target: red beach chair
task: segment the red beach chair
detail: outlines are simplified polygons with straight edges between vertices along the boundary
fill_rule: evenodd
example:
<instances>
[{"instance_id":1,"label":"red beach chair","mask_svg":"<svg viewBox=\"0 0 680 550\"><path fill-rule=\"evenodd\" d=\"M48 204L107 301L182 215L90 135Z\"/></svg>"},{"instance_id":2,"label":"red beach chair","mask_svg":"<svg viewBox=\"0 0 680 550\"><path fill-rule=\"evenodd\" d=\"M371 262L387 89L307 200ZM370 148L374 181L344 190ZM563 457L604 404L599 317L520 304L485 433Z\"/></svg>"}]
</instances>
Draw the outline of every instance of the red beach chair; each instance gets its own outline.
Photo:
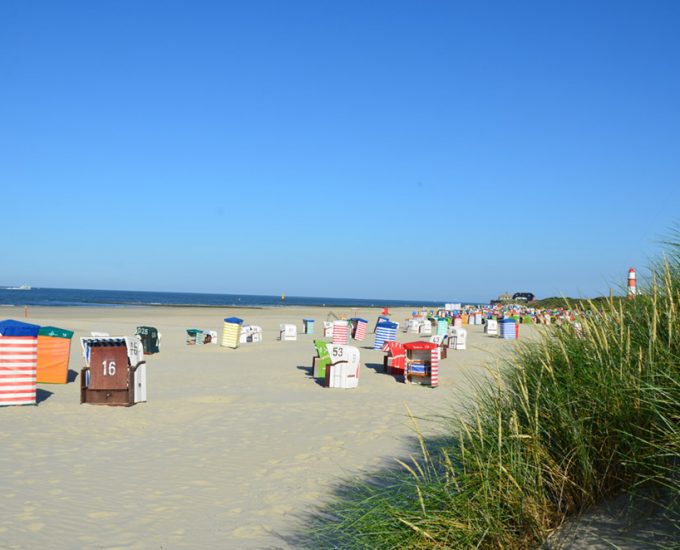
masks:
<instances>
[{"instance_id":1,"label":"red beach chair","mask_svg":"<svg viewBox=\"0 0 680 550\"><path fill-rule=\"evenodd\" d=\"M394 376L404 376L405 358L405 353L404 344L394 341L386 341L383 346L382 351L386 352L384 359L384 372L385 372Z\"/></svg>"}]
</instances>

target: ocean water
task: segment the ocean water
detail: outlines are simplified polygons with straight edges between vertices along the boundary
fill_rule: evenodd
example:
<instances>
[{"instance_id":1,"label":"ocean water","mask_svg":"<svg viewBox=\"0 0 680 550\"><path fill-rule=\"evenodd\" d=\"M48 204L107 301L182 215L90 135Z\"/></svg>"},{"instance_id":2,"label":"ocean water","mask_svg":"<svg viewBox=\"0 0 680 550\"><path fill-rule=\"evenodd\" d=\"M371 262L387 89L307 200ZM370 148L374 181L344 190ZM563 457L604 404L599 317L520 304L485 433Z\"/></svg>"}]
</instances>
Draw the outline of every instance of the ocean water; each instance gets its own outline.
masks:
<instances>
[{"instance_id":1,"label":"ocean water","mask_svg":"<svg viewBox=\"0 0 680 550\"><path fill-rule=\"evenodd\" d=\"M128 291L80 289L36 288L29 290L21 290L7 289L4 284L0 289L0 306L39 306L94 307L170 306L234 307L311 306L362 307L413 307L422 306L433 307L442 306L444 302L410 300L360 299L345 298L288 296L282 301L281 296L189 293L170 292Z\"/></svg>"}]
</instances>

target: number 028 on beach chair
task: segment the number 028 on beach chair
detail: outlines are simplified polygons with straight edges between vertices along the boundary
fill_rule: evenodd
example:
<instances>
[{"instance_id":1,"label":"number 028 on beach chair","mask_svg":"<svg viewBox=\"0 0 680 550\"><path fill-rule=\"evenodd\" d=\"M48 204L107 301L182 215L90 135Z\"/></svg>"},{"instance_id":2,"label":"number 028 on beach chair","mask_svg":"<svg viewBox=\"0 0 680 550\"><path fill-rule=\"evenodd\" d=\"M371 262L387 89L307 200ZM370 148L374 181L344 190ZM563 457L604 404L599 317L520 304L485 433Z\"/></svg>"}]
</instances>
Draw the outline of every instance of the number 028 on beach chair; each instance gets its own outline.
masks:
<instances>
[{"instance_id":1,"label":"number 028 on beach chair","mask_svg":"<svg viewBox=\"0 0 680 550\"><path fill-rule=\"evenodd\" d=\"M87 366L81 370L81 403L86 403L102 405L131 406L139 402L146 401L146 369L141 341L137 338L113 337L105 338L85 338L81 339Z\"/></svg>"}]
</instances>

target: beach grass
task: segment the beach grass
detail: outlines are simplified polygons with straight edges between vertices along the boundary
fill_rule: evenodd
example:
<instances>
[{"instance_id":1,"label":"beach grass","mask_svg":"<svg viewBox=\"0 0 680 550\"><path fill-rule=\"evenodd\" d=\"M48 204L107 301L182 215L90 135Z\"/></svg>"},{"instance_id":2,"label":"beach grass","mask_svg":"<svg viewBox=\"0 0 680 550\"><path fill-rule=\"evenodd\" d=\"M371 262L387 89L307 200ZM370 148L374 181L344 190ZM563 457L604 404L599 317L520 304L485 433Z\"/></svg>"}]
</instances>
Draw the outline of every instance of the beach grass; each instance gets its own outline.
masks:
<instances>
[{"instance_id":1,"label":"beach grass","mask_svg":"<svg viewBox=\"0 0 680 550\"><path fill-rule=\"evenodd\" d=\"M623 493L635 493L667 505L680 500L680 431L680 238L668 242L668 255L653 268L651 283L644 293L629 301L615 300L589 304L579 316L580 330L568 325L546 329L538 341L521 343L513 356L496 372L496 383L479 385L466 413L445 419L447 435L434 439L417 438L418 454L368 479L349 483L337 491L336 498L311 519L303 540L308 547L365 548L536 548L569 518L579 515L594 504ZM680 533L679 524L668 526Z\"/></svg>"}]
</instances>

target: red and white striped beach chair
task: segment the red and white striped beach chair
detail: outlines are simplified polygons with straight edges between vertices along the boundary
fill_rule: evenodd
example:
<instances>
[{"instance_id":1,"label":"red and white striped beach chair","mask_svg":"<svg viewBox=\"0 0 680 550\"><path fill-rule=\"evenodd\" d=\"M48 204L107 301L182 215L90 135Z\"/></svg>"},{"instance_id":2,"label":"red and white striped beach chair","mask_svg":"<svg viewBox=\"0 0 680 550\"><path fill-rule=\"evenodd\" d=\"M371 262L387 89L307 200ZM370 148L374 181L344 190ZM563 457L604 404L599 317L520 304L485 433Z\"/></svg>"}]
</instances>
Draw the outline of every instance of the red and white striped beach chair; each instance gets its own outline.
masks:
<instances>
[{"instance_id":1,"label":"red and white striped beach chair","mask_svg":"<svg viewBox=\"0 0 680 550\"><path fill-rule=\"evenodd\" d=\"M36 393L37 347L37 338L40 326L9 320L0 322L0 406L23 405L33 405L37 404Z\"/></svg>"},{"instance_id":2,"label":"red and white striped beach chair","mask_svg":"<svg viewBox=\"0 0 680 550\"><path fill-rule=\"evenodd\" d=\"M406 365L404 383L428 385L434 387L438 387L439 363L439 345L429 342L418 341L404 344L406 355Z\"/></svg>"}]
</instances>

